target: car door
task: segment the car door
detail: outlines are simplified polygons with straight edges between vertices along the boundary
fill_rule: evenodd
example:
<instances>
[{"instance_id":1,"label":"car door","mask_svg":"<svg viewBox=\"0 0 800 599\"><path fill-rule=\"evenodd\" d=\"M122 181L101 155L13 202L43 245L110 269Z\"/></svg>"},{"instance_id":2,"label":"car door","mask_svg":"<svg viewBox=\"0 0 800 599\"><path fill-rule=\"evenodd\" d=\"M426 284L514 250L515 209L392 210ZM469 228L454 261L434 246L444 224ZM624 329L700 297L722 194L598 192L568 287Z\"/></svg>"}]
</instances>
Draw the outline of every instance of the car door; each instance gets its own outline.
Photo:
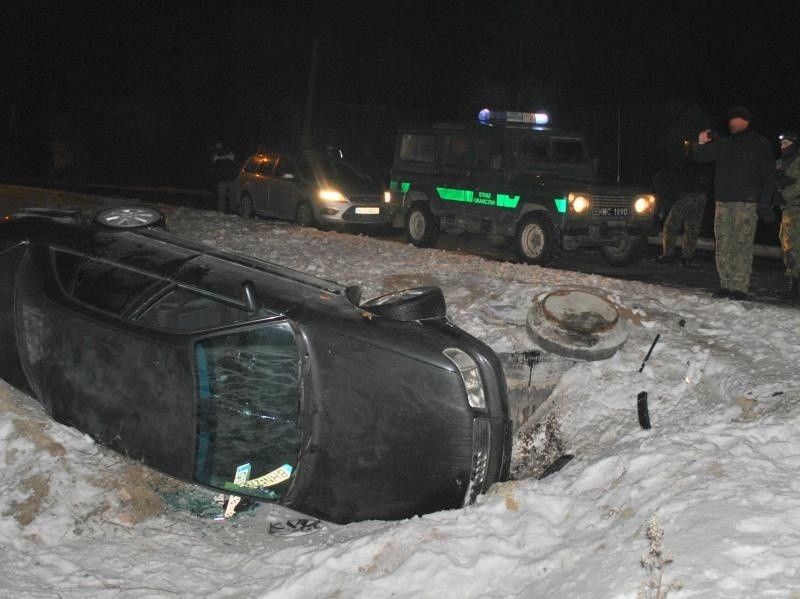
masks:
<instances>
[{"instance_id":1,"label":"car door","mask_svg":"<svg viewBox=\"0 0 800 599\"><path fill-rule=\"evenodd\" d=\"M509 150L506 146L506 140L503 130L491 130L485 132L477 137L475 145L475 155L471 177L473 196L469 208L470 214L475 217L495 220L498 216L497 211L509 208L515 208L520 198L508 187L507 175Z\"/></svg>"},{"instance_id":2,"label":"car door","mask_svg":"<svg viewBox=\"0 0 800 599\"><path fill-rule=\"evenodd\" d=\"M141 271L65 249L38 245L31 247L30 260L20 272L15 291L15 308L21 360L38 398L55 419L89 434L99 442L177 476L190 476L194 457L195 421L192 393L194 386L191 359L186 337L145 331L130 320L127 314L154 294L158 294L168 283ZM111 246L124 252L112 236L95 239L96 247Z\"/></svg>"},{"instance_id":3,"label":"car door","mask_svg":"<svg viewBox=\"0 0 800 599\"><path fill-rule=\"evenodd\" d=\"M473 160L473 139L471 134L465 131L443 133L439 139L439 166L436 187L441 212L465 214L473 195L471 180L471 168Z\"/></svg>"},{"instance_id":4,"label":"car door","mask_svg":"<svg viewBox=\"0 0 800 599\"><path fill-rule=\"evenodd\" d=\"M263 156L256 169L256 180L253 186L254 191L253 200L256 211L260 213L271 213L269 198L270 188L274 172L276 161L276 156Z\"/></svg>"},{"instance_id":5,"label":"car door","mask_svg":"<svg viewBox=\"0 0 800 599\"><path fill-rule=\"evenodd\" d=\"M302 184L299 171L294 160L287 156L283 155L280 157L273 176L270 181L269 201L271 213L281 218L294 219L296 215L298 202L301 201Z\"/></svg>"}]
</instances>

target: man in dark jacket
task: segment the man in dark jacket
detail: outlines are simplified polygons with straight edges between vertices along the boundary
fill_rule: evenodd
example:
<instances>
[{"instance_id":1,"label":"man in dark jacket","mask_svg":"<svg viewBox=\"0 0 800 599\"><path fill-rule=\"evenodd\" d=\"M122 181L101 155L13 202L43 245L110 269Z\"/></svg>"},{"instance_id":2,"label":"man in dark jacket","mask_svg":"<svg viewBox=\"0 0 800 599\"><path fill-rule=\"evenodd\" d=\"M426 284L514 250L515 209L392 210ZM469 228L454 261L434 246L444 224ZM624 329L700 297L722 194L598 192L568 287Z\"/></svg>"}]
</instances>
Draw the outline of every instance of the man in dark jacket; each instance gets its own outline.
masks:
<instances>
[{"instance_id":1,"label":"man in dark jacket","mask_svg":"<svg viewBox=\"0 0 800 599\"><path fill-rule=\"evenodd\" d=\"M798 135L790 130L780 134L781 157L776 161L776 180L778 189L781 195L779 203L782 211L780 238L786 270L788 285L786 297L796 301L800 300L800 158L798 154Z\"/></svg>"},{"instance_id":2,"label":"man in dark jacket","mask_svg":"<svg viewBox=\"0 0 800 599\"><path fill-rule=\"evenodd\" d=\"M217 204L218 211L223 212L230 212L233 208L236 197L236 179L238 172L238 166L235 159L235 153L221 142L217 142L210 150L212 166L212 173L216 182Z\"/></svg>"},{"instance_id":3,"label":"man in dark jacket","mask_svg":"<svg viewBox=\"0 0 800 599\"><path fill-rule=\"evenodd\" d=\"M700 132L697 145L693 149L693 159L699 163L715 163L715 255L720 287L714 294L715 298L747 299L752 266L754 239L758 217L768 222L774 220L771 202L774 192L774 161L770 145L766 138L748 128L751 118L749 111L743 107L736 107L728 113L728 127L732 136L721 138L712 137L709 131Z\"/></svg>"}]
</instances>

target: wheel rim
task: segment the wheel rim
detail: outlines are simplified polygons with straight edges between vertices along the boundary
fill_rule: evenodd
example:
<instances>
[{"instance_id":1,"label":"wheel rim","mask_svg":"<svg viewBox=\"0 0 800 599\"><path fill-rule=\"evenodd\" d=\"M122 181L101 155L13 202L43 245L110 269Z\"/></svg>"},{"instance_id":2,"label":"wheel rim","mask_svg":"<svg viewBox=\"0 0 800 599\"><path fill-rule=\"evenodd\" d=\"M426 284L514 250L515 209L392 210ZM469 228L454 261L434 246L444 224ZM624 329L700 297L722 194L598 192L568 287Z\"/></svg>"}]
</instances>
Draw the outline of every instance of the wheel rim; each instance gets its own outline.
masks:
<instances>
[{"instance_id":1,"label":"wheel rim","mask_svg":"<svg viewBox=\"0 0 800 599\"><path fill-rule=\"evenodd\" d=\"M538 258L543 254L545 247L546 239L546 235L542 227L537 223L529 223L523 229L521 237L521 247L525 255L530 258Z\"/></svg>"},{"instance_id":2,"label":"wheel rim","mask_svg":"<svg viewBox=\"0 0 800 599\"><path fill-rule=\"evenodd\" d=\"M420 240L424 237L426 228L426 219L424 214L418 210L414 210L409 217L409 224L408 226L411 237L416 240Z\"/></svg>"},{"instance_id":3,"label":"wheel rim","mask_svg":"<svg viewBox=\"0 0 800 599\"><path fill-rule=\"evenodd\" d=\"M114 227L123 228L147 226L157 222L161 217L160 213L150 208L118 208L109 210L99 215L98 218L103 224Z\"/></svg>"}]
</instances>

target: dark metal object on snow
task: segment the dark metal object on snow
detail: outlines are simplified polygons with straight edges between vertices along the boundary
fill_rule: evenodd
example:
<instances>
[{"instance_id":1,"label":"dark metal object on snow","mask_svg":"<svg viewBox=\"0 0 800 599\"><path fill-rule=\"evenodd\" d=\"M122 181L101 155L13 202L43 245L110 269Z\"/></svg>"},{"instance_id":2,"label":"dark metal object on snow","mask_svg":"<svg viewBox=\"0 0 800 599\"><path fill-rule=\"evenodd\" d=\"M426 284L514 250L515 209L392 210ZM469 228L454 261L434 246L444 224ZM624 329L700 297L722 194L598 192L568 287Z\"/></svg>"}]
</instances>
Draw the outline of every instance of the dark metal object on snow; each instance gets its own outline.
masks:
<instances>
[{"instance_id":1,"label":"dark metal object on snow","mask_svg":"<svg viewBox=\"0 0 800 599\"><path fill-rule=\"evenodd\" d=\"M570 454L563 454L556 459L538 478L538 480L543 479L560 470L574 458L574 455Z\"/></svg>"},{"instance_id":2,"label":"dark metal object on snow","mask_svg":"<svg viewBox=\"0 0 800 599\"><path fill-rule=\"evenodd\" d=\"M651 355L656 345L660 338L660 334L661 333L657 334L646 355L639 370L639 373L643 372L643 370Z\"/></svg>"},{"instance_id":3,"label":"dark metal object on snow","mask_svg":"<svg viewBox=\"0 0 800 599\"><path fill-rule=\"evenodd\" d=\"M639 423L642 429L647 430L651 428L648 405L648 393L644 391L638 394L637 399L637 410Z\"/></svg>"}]
</instances>

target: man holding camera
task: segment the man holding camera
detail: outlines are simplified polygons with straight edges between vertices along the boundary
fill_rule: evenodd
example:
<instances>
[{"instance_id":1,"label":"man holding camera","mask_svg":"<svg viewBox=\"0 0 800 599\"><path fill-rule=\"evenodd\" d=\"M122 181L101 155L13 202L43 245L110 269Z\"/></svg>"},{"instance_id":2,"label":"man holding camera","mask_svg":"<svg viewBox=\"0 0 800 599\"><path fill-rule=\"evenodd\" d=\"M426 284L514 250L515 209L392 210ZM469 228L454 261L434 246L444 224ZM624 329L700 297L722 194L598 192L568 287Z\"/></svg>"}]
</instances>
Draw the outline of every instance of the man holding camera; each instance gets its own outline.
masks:
<instances>
[{"instance_id":1,"label":"man holding camera","mask_svg":"<svg viewBox=\"0 0 800 599\"><path fill-rule=\"evenodd\" d=\"M746 108L741 106L732 109L728 114L729 137L717 138L708 131L701 132L692 153L694 160L699 163L715 163L715 259L721 287L712 295L716 298L728 298L736 300L749 299L748 292L752 266L755 233L758 217L769 223L775 219L771 203L774 190L774 161L770 145L767 139L748 128L752 117Z\"/></svg>"}]
</instances>

